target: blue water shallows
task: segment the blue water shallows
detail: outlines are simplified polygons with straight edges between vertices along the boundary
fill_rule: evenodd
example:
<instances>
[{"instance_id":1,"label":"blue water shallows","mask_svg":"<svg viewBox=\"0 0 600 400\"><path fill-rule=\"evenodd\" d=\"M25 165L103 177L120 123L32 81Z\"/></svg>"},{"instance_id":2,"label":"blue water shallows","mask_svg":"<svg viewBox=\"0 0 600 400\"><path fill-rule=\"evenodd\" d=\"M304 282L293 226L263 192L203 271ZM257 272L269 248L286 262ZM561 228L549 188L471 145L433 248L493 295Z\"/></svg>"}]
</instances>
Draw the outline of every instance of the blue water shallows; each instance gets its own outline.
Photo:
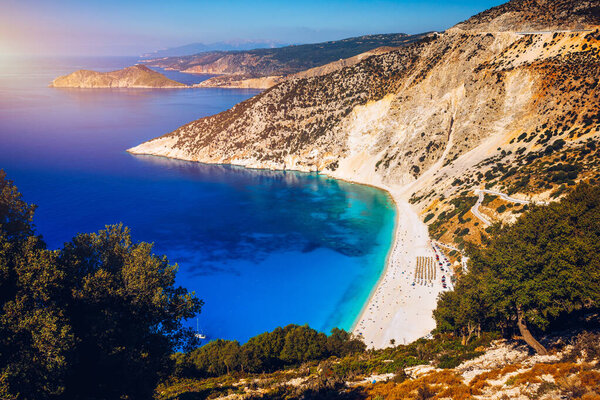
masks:
<instances>
[{"instance_id":1,"label":"blue water shallows","mask_svg":"<svg viewBox=\"0 0 600 400\"><path fill-rule=\"evenodd\" d=\"M27 201L39 205L34 222L50 248L56 248L79 232L97 231L107 224L122 222L131 228L134 239L153 242L157 253L163 253L179 265L178 283L193 291L206 302L198 322L208 337L245 340L254 335L289 323L306 324L325 332L334 327L350 328L382 271L392 237L395 209L385 192L366 186L352 184L315 174L244 169L239 167L200 164L149 156L132 156L124 150L143 141L170 131L194 119L219 112L258 93L251 90L202 89L150 90L51 89L46 86L55 77L79 68L110 70L133 64L134 58L26 60L0 62L0 165L16 183ZM179 77L172 71L170 77L194 83L207 78L200 76Z\"/></svg>"}]
</instances>

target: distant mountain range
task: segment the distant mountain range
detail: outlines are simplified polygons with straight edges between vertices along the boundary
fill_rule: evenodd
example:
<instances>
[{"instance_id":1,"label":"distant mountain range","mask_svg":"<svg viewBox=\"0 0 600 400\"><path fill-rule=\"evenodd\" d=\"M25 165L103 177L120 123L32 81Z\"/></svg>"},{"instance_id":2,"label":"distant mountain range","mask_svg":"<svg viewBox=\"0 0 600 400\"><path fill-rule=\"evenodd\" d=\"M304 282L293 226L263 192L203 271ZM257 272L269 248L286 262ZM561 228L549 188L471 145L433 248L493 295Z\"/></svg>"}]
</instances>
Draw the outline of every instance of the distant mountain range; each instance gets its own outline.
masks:
<instances>
[{"instance_id":1,"label":"distant mountain range","mask_svg":"<svg viewBox=\"0 0 600 400\"><path fill-rule=\"evenodd\" d=\"M267 48L276 48L290 45L287 43L283 43L275 41L264 41L242 40L236 41L224 41L212 43L204 43L198 42L171 48L163 49L141 55L141 59L183 56L192 55L204 52L215 51L240 51Z\"/></svg>"},{"instance_id":2,"label":"distant mountain range","mask_svg":"<svg viewBox=\"0 0 600 400\"><path fill-rule=\"evenodd\" d=\"M366 53L376 49L384 47L389 49L402 47L417 41L430 34L407 35L402 33L370 35L320 43L299 45L292 45L278 48L260 49L255 49L243 51L210 51L188 56L155 58L145 61L151 66L191 73L224 75L205 82L204 86L235 87L254 87L263 88L271 86L287 76ZM270 83L265 86L260 78L266 78Z\"/></svg>"}]
</instances>

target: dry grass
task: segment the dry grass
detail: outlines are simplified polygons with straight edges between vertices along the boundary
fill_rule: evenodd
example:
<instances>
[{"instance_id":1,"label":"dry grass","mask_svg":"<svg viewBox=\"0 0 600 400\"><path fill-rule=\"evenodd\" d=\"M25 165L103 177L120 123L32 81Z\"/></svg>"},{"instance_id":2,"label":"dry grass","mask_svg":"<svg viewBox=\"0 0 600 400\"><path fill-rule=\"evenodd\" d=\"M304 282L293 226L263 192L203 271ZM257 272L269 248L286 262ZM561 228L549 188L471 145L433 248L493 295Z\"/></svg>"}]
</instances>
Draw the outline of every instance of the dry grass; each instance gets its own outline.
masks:
<instances>
[{"instance_id":1,"label":"dry grass","mask_svg":"<svg viewBox=\"0 0 600 400\"><path fill-rule=\"evenodd\" d=\"M511 364L499 369L495 369L487 372L482 373L478 375L471 381L469 385L473 392L474 393L480 393L480 391L490 385L488 381L493 380L497 380L502 377L510 373L515 372L521 368L520 364Z\"/></svg>"},{"instance_id":2,"label":"dry grass","mask_svg":"<svg viewBox=\"0 0 600 400\"><path fill-rule=\"evenodd\" d=\"M464 384L462 377L451 370L437 371L413 380L405 381L399 384L394 382L380 383L364 389L368 400L383 399L397 400L404 399L413 400L430 399L435 400L442 399L465 400L490 393L491 381L504 379L509 375L525 368L520 364L513 364L479 374L468 385ZM552 398L556 396L565 399L600 400L600 372L594 364L586 363L581 364L568 362L559 363L543 363L537 364L527 370L512 376L506 381L506 388L520 387L523 392L532 398ZM539 384L533 392L528 391L532 384Z\"/></svg>"},{"instance_id":3,"label":"dry grass","mask_svg":"<svg viewBox=\"0 0 600 400\"><path fill-rule=\"evenodd\" d=\"M530 370L516 375L508 381L513 385L518 385L532 383L540 383L543 381L542 376L551 375L556 381L562 378L565 378L571 375L581 373L586 366L584 364L566 363L560 363L552 364L542 363L534 365Z\"/></svg>"},{"instance_id":4,"label":"dry grass","mask_svg":"<svg viewBox=\"0 0 600 400\"><path fill-rule=\"evenodd\" d=\"M414 399L412 400L450 398L457 400L465 400L471 398L471 394L469 388L463 383L462 378L451 370L444 370L442 371L437 371L414 380L406 381L400 384L395 384L391 382L374 385L366 389L367 399L383 398L389 400Z\"/></svg>"}]
</instances>

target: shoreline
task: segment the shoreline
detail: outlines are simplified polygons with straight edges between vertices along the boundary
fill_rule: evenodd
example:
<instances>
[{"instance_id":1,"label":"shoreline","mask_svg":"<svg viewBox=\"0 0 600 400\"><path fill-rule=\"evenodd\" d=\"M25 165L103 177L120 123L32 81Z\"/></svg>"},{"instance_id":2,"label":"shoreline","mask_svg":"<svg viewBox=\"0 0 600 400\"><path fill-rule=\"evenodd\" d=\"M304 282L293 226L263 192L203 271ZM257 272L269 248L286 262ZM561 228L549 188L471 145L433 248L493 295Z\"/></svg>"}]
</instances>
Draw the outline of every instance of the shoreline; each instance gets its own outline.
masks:
<instances>
[{"instance_id":1,"label":"shoreline","mask_svg":"<svg viewBox=\"0 0 600 400\"><path fill-rule=\"evenodd\" d=\"M370 304L375 293L385 275L387 274L392 252L396 242L397 231L399 224L399 218L400 212L396 200L390 191L373 185L366 185L371 186L380 190L384 190L390 198L395 210L394 227L392 233L392 239L390 243L390 247L386 255L384 267L377 280L377 281L371 290L368 297L362 306L360 312L355 318L350 329L352 334L363 317L368 305Z\"/></svg>"},{"instance_id":2,"label":"shoreline","mask_svg":"<svg viewBox=\"0 0 600 400\"><path fill-rule=\"evenodd\" d=\"M435 257L426 225L422 222L410 204L403 197L400 190L394 190L384 185L371 185L389 194L396 208L396 215L392 242L387 254L385 267L353 324L351 333L362 338L368 348L383 348L399 344L407 344L429 334L436 327L432 312L436 308L438 295L442 290L441 273L436 274L436 279L426 285L414 284L417 257ZM437 264L434 269L438 270Z\"/></svg>"},{"instance_id":3,"label":"shoreline","mask_svg":"<svg viewBox=\"0 0 600 400\"><path fill-rule=\"evenodd\" d=\"M320 174L354 184L370 186L386 192L389 196L396 209L392 241L386 257L385 265L377 281L353 323L350 333L359 336L369 348L382 348L389 347L393 341L396 345L409 343L427 335L436 327L432 312L436 308L438 295L443 291L439 267L435 264L436 278L426 284L414 284L417 257L426 257L435 259L435 253L426 227L405 197L406 189L413 184L393 189L381 183L368 182L359 178L352 178L336 172L330 173L323 171L308 171L272 168L267 166L254 168L246 165L221 163L205 163L200 161L138 151L137 146L126 151L134 155L149 155L168 158L172 158L212 165L233 165L248 169L292 171Z\"/></svg>"}]
</instances>

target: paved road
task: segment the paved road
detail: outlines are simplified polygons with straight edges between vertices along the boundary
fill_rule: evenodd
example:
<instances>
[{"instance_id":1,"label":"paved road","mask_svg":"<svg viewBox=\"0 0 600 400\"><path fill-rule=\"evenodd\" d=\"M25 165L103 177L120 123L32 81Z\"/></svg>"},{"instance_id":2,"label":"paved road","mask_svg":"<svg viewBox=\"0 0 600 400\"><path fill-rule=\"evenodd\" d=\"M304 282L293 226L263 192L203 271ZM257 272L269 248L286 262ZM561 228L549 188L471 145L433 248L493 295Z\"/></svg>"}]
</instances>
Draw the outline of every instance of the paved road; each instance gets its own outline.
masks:
<instances>
[{"instance_id":1,"label":"paved road","mask_svg":"<svg viewBox=\"0 0 600 400\"><path fill-rule=\"evenodd\" d=\"M448 249L457 251L461 256L461 263L463 270L465 274L468 270L467 265L469 258L465 256L465 254L459 249L453 246L440 242L432 240L433 244L439 247L444 247Z\"/></svg>"},{"instance_id":2,"label":"paved road","mask_svg":"<svg viewBox=\"0 0 600 400\"><path fill-rule=\"evenodd\" d=\"M511 197L506 194L501 192L483 189L476 189L474 190L475 194L480 194L480 197L485 193L498 196L507 201L508 201L520 204L528 204L532 203L532 201L524 200Z\"/></svg>"},{"instance_id":3,"label":"paved road","mask_svg":"<svg viewBox=\"0 0 600 400\"><path fill-rule=\"evenodd\" d=\"M544 34L565 33L578 33L589 32L593 32L593 30L585 29L581 29L577 30L565 30L545 31L540 31L520 32L516 32L516 34L521 35L525 35Z\"/></svg>"},{"instance_id":4,"label":"paved road","mask_svg":"<svg viewBox=\"0 0 600 400\"><path fill-rule=\"evenodd\" d=\"M479 208L483 201L485 194L495 195L507 201L519 204L548 204L545 202L535 202L528 200L514 198L502 192L484 189L474 189L474 193L479 196L475 205L471 208L471 212L485 225L488 226L492 224L488 217L482 214L479 210ZM467 264L468 258L464 256L458 248L439 242L431 240L434 245L434 250L437 250L435 246L447 248L461 253L462 257L461 262L464 272L467 272Z\"/></svg>"},{"instance_id":5,"label":"paved road","mask_svg":"<svg viewBox=\"0 0 600 400\"><path fill-rule=\"evenodd\" d=\"M487 217L480 213L479 208L482 203L484 199L484 192L478 189L477 188L474 192L479 195L479 197L475 205L471 208L471 212L485 225L487 226L491 225L491 222Z\"/></svg>"},{"instance_id":6,"label":"paved road","mask_svg":"<svg viewBox=\"0 0 600 400\"><path fill-rule=\"evenodd\" d=\"M435 268L440 267L443 274L448 276L448 278L445 283L446 283L446 290L454 290L454 286L452 282L452 278L453 274L451 270L448 265L449 262L445 255L441 252L437 246L439 243L432 241L432 248L434 252L438 257L438 259L435 263ZM449 245L445 247L450 247Z\"/></svg>"},{"instance_id":7,"label":"paved road","mask_svg":"<svg viewBox=\"0 0 600 400\"><path fill-rule=\"evenodd\" d=\"M535 202L511 197L504 193L496 191L484 189L474 189L474 193L480 195L475 205L472 207L471 212L486 225L492 224L489 218L479 212L479 208L484 198L484 194L489 194L493 195L498 196L504 200L515 203L520 204L549 204L546 202L539 201Z\"/></svg>"}]
</instances>

